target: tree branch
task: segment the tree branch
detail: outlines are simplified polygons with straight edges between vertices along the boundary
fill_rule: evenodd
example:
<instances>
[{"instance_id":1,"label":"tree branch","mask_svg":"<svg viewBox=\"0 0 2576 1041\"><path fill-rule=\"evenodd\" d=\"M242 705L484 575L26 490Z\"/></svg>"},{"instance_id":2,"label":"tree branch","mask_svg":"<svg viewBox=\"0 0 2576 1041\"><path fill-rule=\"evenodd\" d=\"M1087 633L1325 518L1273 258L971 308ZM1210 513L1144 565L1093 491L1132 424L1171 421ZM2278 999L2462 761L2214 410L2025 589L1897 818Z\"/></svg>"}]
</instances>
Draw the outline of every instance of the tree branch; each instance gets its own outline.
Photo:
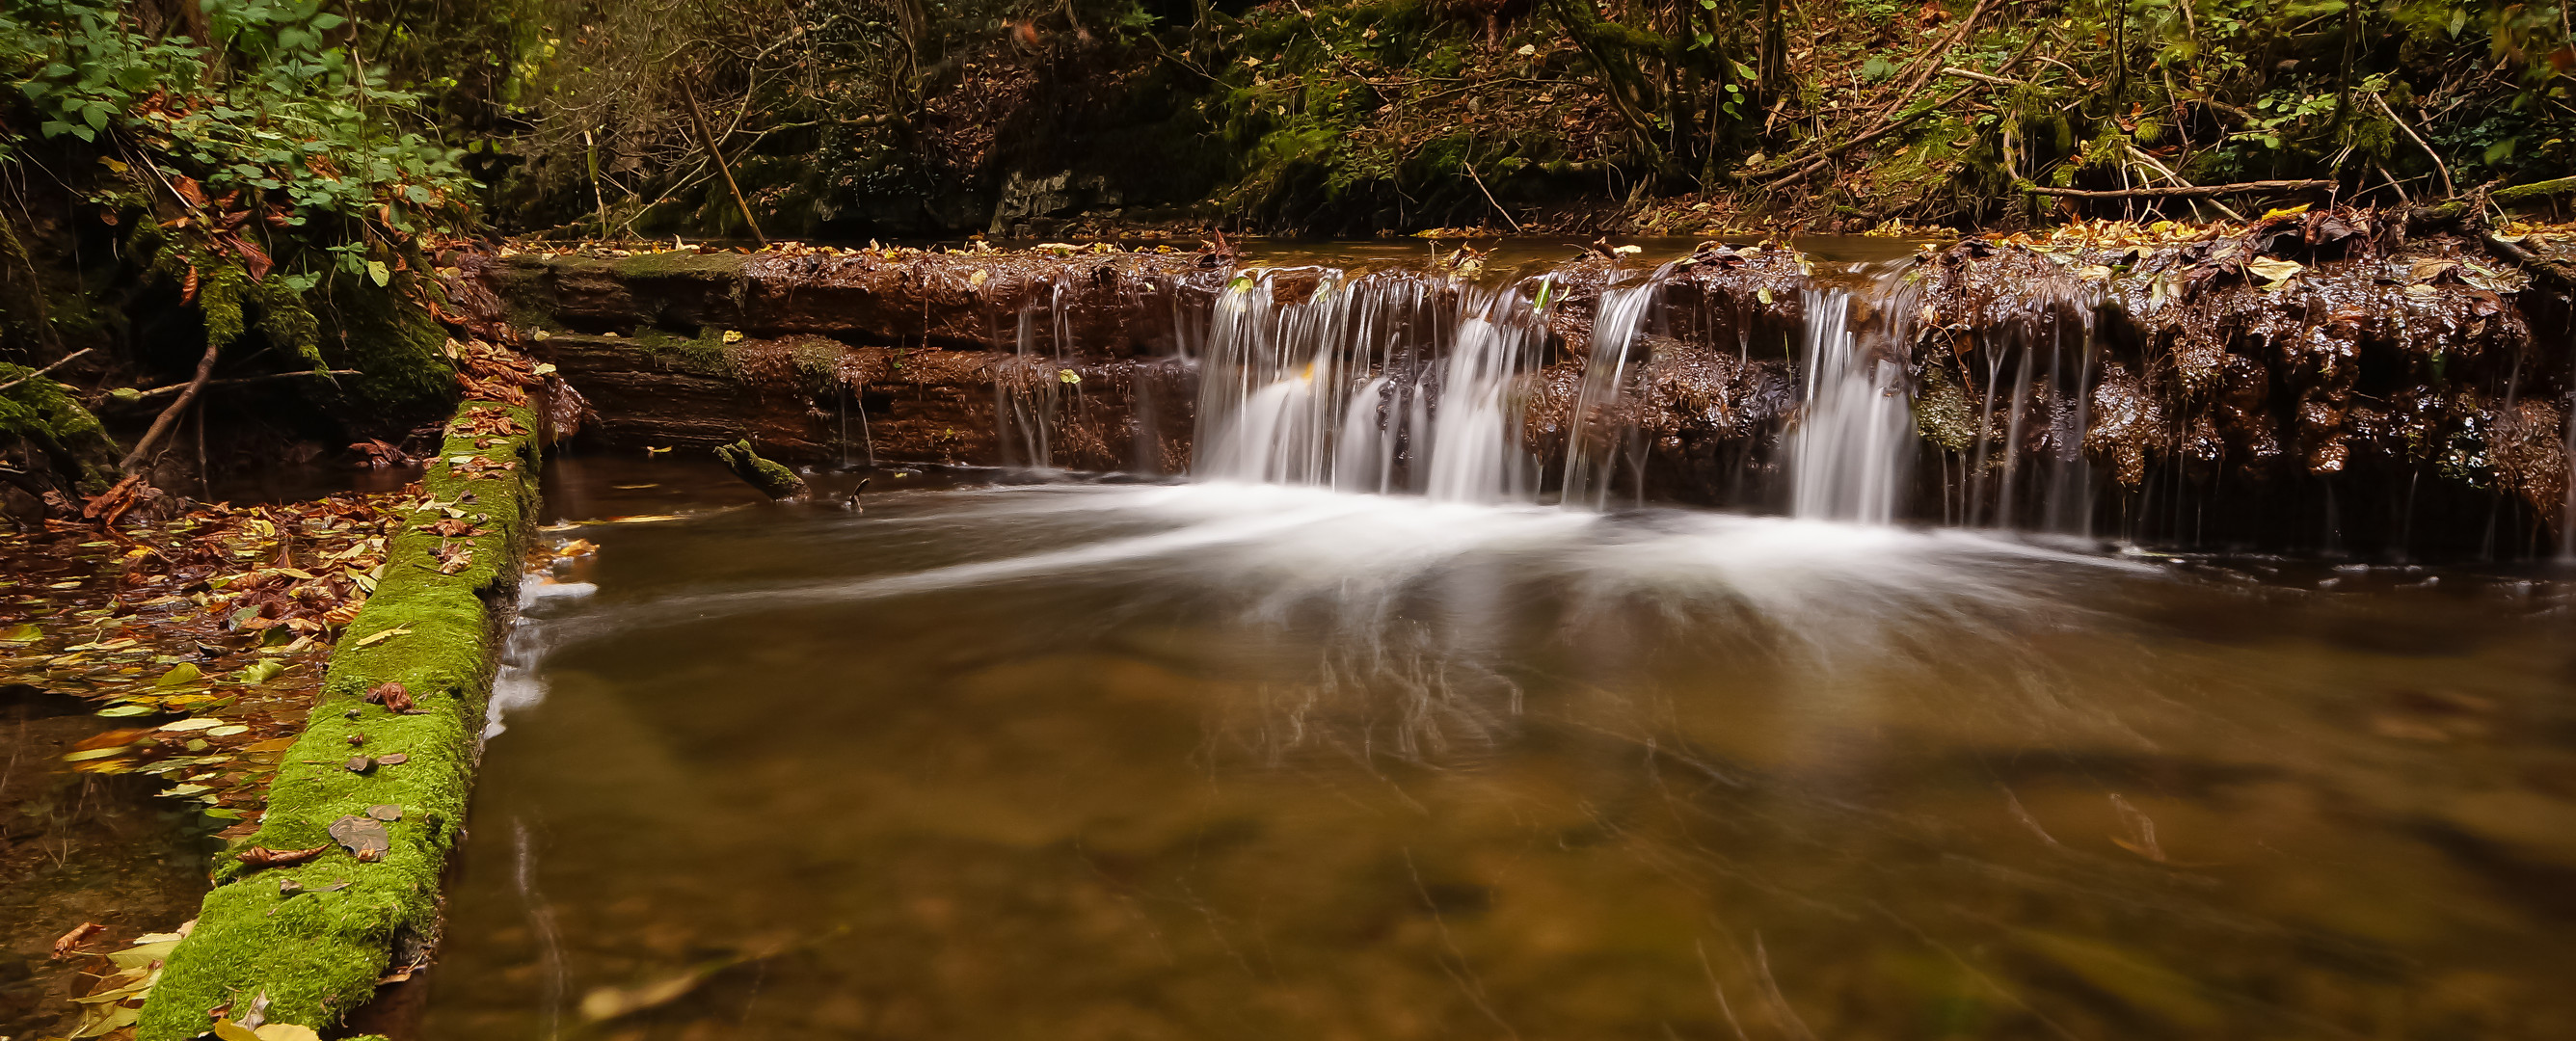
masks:
<instances>
[{"instance_id":1,"label":"tree branch","mask_svg":"<svg viewBox=\"0 0 2576 1041\"><path fill-rule=\"evenodd\" d=\"M223 341L211 339L191 382L184 387L177 400L160 414L120 464L120 470L131 474L176 422L179 417L196 398L210 380Z\"/></svg>"},{"instance_id":2,"label":"tree branch","mask_svg":"<svg viewBox=\"0 0 2576 1041\"><path fill-rule=\"evenodd\" d=\"M94 348L82 348L27 375L0 385L0 391L6 391L26 382L45 376L54 370L90 352Z\"/></svg>"},{"instance_id":3,"label":"tree branch","mask_svg":"<svg viewBox=\"0 0 2576 1041\"><path fill-rule=\"evenodd\" d=\"M2094 199L2139 198L2207 198L2225 195L2299 191L2333 188L2337 182L2329 180L2267 180L2219 185L2148 187L2114 190L2088 190L2048 187L2026 182L2015 185L2018 190L2031 194L2060 197Z\"/></svg>"}]
</instances>

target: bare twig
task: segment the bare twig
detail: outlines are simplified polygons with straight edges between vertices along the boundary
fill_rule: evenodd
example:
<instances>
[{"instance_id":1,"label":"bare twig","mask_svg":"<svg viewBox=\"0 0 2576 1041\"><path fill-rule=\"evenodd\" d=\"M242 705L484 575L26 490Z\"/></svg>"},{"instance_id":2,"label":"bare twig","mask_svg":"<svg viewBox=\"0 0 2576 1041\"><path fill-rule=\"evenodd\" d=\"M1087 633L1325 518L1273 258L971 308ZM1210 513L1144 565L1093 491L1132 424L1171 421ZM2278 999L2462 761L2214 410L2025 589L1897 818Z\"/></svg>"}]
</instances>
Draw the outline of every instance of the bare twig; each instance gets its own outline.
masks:
<instances>
[{"instance_id":1,"label":"bare twig","mask_svg":"<svg viewBox=\"0 0 2576 1041\"><path fill-rule=\"evenodd\" d=\"M332 377L361 375L361 370L301 370L299 371L205 381L203 386L207 388L236 386L310 377ZM177 384L141 391L138 400L150 400L183 392L197 384Z\"/></svg>"},{"instance_id":2,"label":"bare twig","mask_svg":"<svg viewBox=\"0 0 2576 1041\"><path fill-rule=\"evenodd\" d=\"M769 242L759 228L750 208L719 150L717 140L709 128L692 89L683 77L682 86L693 123L709 154L728 187L755 240L765 247Z\"/></svg>"},{"instance_id":3,"label":"bare twig","mask_svg":"<svg viewBox=\"0 0 2576 1041\"><path fill-rule=\"evenodd\" d=\"M2018 190L2030 194L2060 197L2105 199L2120 198L2208 198L2227 195L2302 191L2332 188L2336 182L2329 180L2269 180L2219 185L2181 185L2165 187L2147 187L2113 190L2089 190L2049 187L2025 182L2016 186Z\"/></svg>"},{"instance_id":4,"label":"bare twig","mask_svg":"<svg viewBox=\"0 0 2576 1041\"><path fill-rule=\"evenodd\" d=\"M2456 195L2457 191L2447 165L2438 153L2404 121L2398 117L2382 95L2372 94L2373 98L2392 123L2431 158L2440 174L2446 196Z\"/></svg>"},{"instance_id":5,"label":"bare twig","mask_svg":"<svg viewBox=\"0 0 2576 1041\"><path fill-rule=\"evenodd\" d=\"M0 391L5 391L48 374L54 370L90 352L94 348L82 348L25 376L0 384Z\"/></svg>"},{"instance_id":6,"label":"bare twig","mask_svg":"<svg viewBox=\"0 0 2576 1041\"><path fill-rule=\"evenodd\" d=\"M1505 217L1506 221L1511 225L1515 233L1519 233L1521 228L1509 212L1496 201L1479 177L1471 164L1462 162L1462 167L1468 172L1472 180L1494 208Z\"/></svg>"},{"instance_id":7,"label":"bare twig","mask_svg":"<svg viewBox=\"0 0 2576 1041\"><path fill-rule=\"evenodd\" d=\"M185 386L174 403L160 413L146 432L120 464L120 470L132 474L210 381L223 341L211 339L191 382Z\"/></svg>"}]
</instances>

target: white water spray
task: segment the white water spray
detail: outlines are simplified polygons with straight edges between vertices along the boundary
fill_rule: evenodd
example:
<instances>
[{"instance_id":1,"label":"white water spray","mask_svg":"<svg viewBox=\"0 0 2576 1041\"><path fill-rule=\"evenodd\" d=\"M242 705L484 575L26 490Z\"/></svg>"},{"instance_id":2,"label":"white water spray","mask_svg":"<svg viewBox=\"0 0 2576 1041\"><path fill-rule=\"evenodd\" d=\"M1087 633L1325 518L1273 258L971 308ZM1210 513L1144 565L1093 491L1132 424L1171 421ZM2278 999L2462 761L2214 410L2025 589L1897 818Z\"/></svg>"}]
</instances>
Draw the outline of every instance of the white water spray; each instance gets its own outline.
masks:
<instances>
[{"instance_id":1,"label":"white water spray","mask_svg":"<svg viewBox=\"0 0 2576 1041\"><path fill-rule=\"evenodd\" d=\"M1849 330L1850 293L1838 289L1805 291L1807 326L1801 373L1806 408L1791 438L1791 467L1794 517L1888 525L1893 520L1901 480L1913 451L1912 422L1902 367L1866 348Z\"/></svg>"}]
</instances>

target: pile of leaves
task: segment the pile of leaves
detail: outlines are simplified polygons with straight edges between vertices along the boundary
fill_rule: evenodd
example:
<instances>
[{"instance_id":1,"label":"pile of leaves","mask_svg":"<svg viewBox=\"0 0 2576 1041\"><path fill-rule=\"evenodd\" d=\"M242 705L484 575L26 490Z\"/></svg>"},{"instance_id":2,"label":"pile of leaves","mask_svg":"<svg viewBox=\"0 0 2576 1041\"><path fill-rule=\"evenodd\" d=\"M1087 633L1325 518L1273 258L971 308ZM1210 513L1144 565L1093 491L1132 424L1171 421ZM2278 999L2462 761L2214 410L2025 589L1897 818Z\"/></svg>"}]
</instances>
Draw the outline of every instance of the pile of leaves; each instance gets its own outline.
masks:
<instances>
[{"instance_id":1,"label":"pile of leaves","mask_svg":"<svg viewBox=\"0 0 2576 1041\"><path fill-rule=\"evenodd\" d=\"M0 567L7 568L18 595L0 603L0 683L24 684L91 700L102 717L135 722L87 740L66 758L71 769L95 773L148 773L171 782L162 794L196 803L231 836L249 832L265 804L266 785L308 711L339 632L377 585L395 518L426 507L416 486L398 494L342 493L311 502L266 506L205 505L163 521L129 517L121 526L52 521L42 530L0 535Z\"/></svg>"}]
</instances>

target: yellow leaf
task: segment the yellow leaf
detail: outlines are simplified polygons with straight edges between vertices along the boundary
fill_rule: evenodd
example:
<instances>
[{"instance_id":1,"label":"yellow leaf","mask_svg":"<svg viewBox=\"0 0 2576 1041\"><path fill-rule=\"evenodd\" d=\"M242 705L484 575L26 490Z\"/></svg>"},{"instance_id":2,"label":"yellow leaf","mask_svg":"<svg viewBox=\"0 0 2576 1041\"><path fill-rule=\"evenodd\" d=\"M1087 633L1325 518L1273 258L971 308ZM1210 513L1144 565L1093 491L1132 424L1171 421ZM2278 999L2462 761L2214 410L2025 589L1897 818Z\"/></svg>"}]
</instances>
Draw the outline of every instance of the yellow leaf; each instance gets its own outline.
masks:
<instances>
[{"instance_id":1,"label":"yellow leaf","mask_svg":"<svg viewBox=\"0 0 2576 1041\"><path fill-rule=\"evenodd\" d=\"M2259 258L2246 263L2247 271L2262 279L2268 287L2277 287L2305 269L2305 265L2292 261L2273 258Z\"/></svg>"},{"instance_id":2,"label":"yellow leaf","mask_svg":"<svg viewBox=\"0 0 2576 1041\"><path fill-rule=\"evenodd\" d=\"M2263 216L2264 221L2280 217L2300 215L2309 211L2310 205L2304 203L2294 207L2268 210Z\"/></svg>"},{"instance_id":3,"label":"yellow leaf","mask_svg":"<svg viewBox=\"0 0 2576 1041\"><path fill-rule=\"evenodd\" d=\"M356 642L355 646L366 647L389 639L396 636L406 634L411 631L411 626L407 624L378 632L362 638Z\"/></svg>"}]
</instances>

